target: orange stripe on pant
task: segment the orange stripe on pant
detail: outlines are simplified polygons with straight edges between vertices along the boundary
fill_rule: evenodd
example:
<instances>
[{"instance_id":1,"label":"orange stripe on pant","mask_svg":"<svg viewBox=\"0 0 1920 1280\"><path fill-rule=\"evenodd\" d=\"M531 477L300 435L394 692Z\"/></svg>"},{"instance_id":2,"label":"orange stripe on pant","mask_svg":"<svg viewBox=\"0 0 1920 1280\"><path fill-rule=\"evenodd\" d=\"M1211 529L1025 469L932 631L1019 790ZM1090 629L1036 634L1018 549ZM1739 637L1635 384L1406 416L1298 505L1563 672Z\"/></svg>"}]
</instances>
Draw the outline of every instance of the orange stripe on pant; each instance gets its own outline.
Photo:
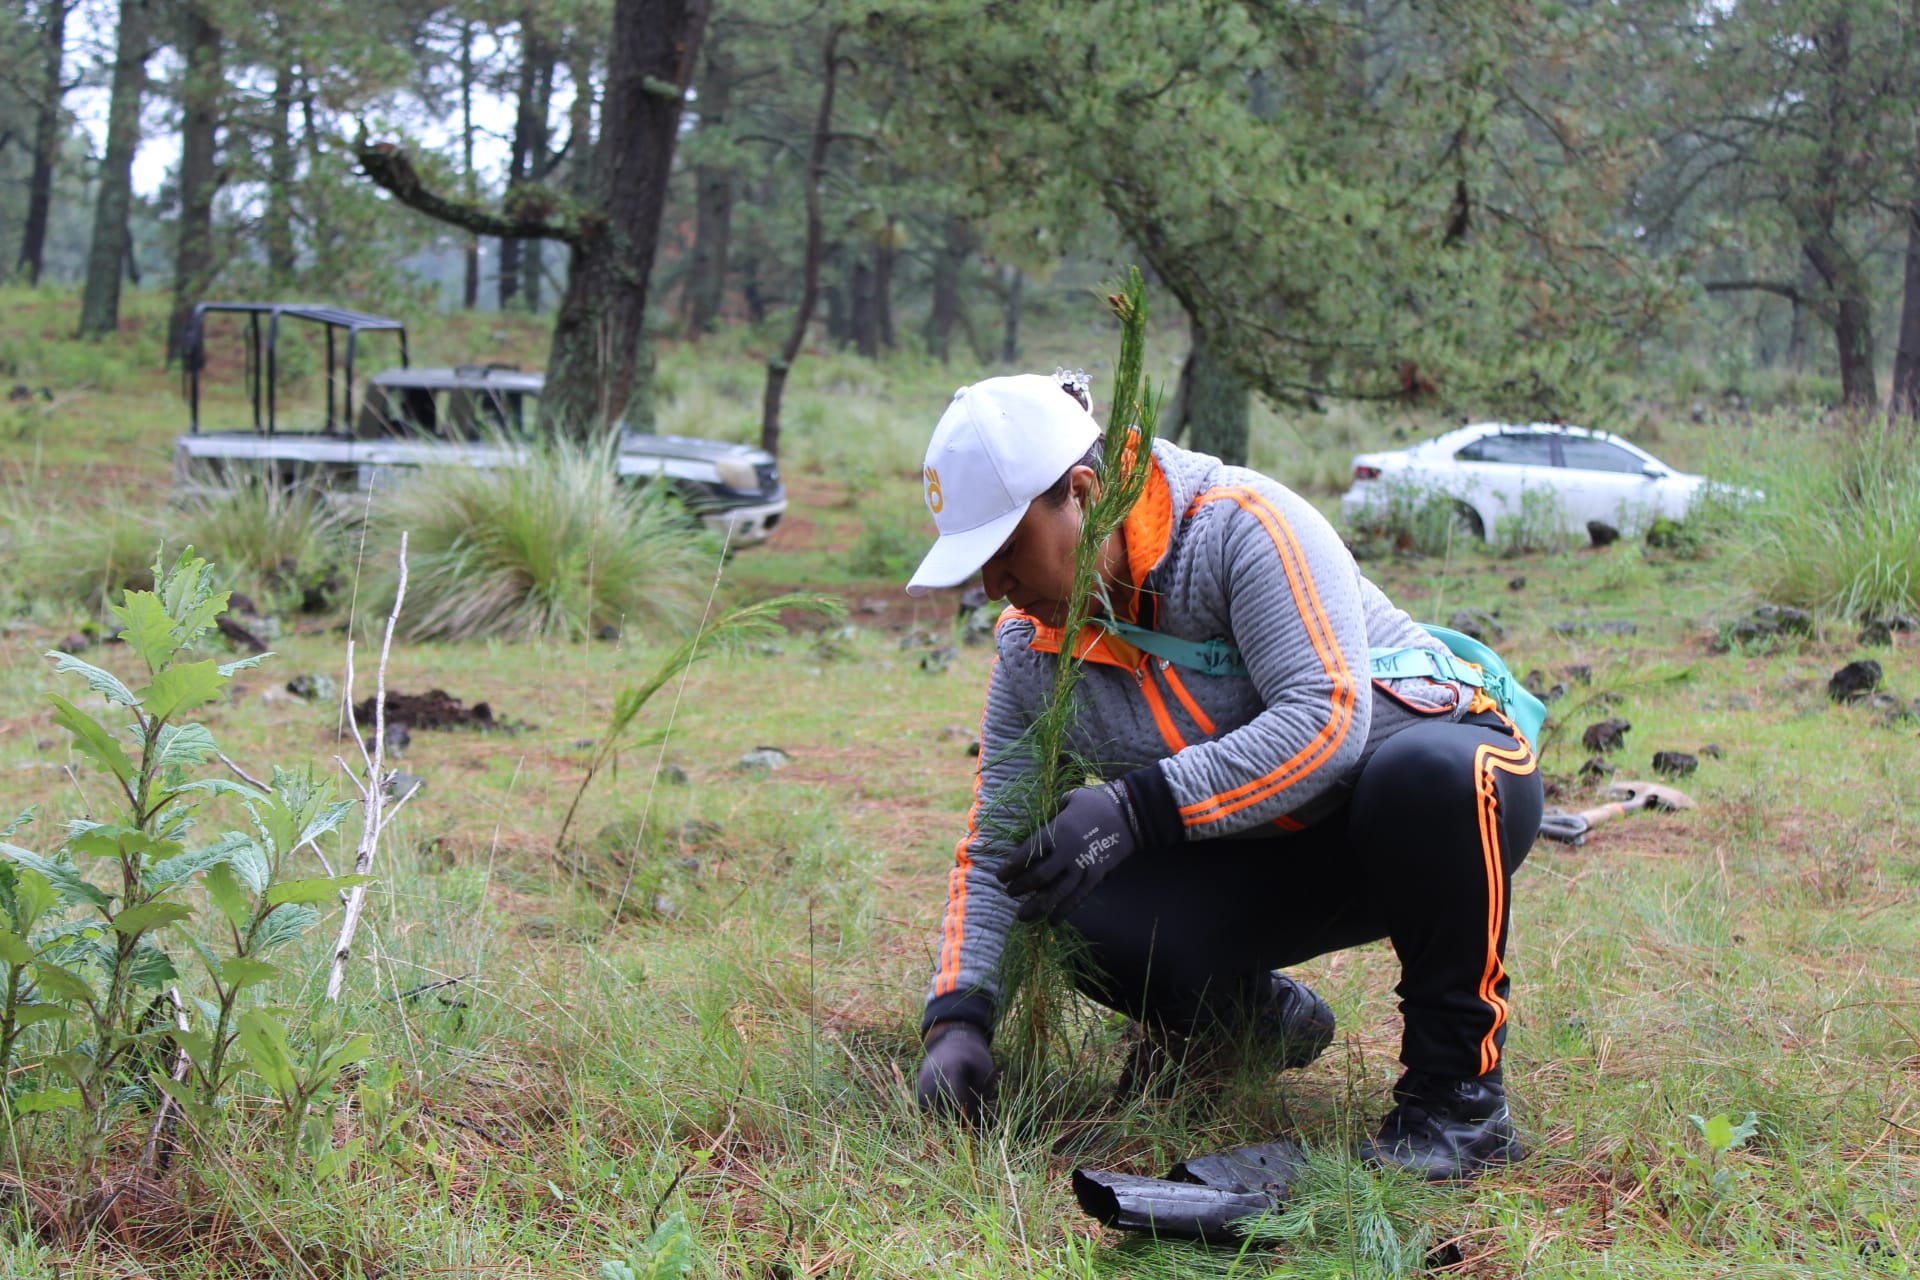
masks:
<instances>
[{"instance_id":1,"label":"orange stripe on pant","mask_svg":"<svg viewBox=\"0 0 1920 1280\"><path fill-rule=\"evenodd\" d=\"M1511 750L1482 743L1476 750L1473 765L1479 833L1488 890L1487 956L1476 994L1493 1011L1493 1022L1479 1046L1480 1075L1491 1071L1499 1064L1498 1032L1508 1021L1509 1005L1498 993L1506 977L1500 953L1501 931L1507 914L1506 889L1508 879L1502 857L1496 772L1522 777L1535 771L1538 763L1529 745L1508 720L1506 725L1519 744Z\"/></svg>"}]
</instances>

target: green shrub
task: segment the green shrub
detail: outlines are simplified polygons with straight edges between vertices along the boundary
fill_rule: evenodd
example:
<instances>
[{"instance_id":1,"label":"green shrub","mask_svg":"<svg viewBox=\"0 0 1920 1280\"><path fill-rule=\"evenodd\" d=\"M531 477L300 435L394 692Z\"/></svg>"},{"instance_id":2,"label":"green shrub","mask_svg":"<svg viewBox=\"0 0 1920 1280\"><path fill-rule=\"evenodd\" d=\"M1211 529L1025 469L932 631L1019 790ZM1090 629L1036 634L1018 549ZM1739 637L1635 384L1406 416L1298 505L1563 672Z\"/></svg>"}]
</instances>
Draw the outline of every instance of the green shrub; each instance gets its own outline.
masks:
<instances>
[{"instance_id":1,"label":"green shrub","mask_svg":"<svg viewBox=\"0 0 1920 1280\"><path fill-rule=\"evenodd\" d=\"M1766 495L1748 511L1737 532L1742 577L1763 600L1859 620L1920 610L1920 452L1910 434L1883 424L1845 434L1831 426L1818 437L1803 436L1791 450L1784 450L1752 480Z\"/></svg>"},{"instance_id":2,"label":"green shrub","mask_svg":"<svg viewBox=\"0 0 1920 1280\"><path fill-rule=\"evenodd\" d=\"M531 450L523 467L482 468L455 464L426 468L376 506L366 564L374 579L360 606L363 617L385 616L396 587L395 558L402 531L409 533L409 583L400 632L411 639L533 638L581 639L605 625L680 632L697 622L716 550L665 486L636 487L619 479L615 439L583 447L560 439Z\"/></svg>"},{"instance_id":3,"label":"green shrub","mask_svg":"<svg viewBox=\"0 0 1920 1280\"><path fill-rule=\"evenodd\" d=\"M213 560L233 570L248 589L272 597L284 597L290 607L300 607L310 594L318 593L339 565L346 520L319 491L306 487L290 488L258 475L239 475L221 487L189 491L168 514L167 523L176 537L206 551Z\"/></svg>"},{"instance_id":4,"label":"green shrub","mask_svg":"<svg viewBox=\"0 0 1920 1280\"><path fill-rule=\"evenodd\" d=\"M1574 541L1568 531L1563 507L1557 495L1548 489L1522 490L1518 512L1497 519L1492 541L1502 556L1513 556L1535 552L1564 550Z\"/></svg>"},{"instance_id":5,"label":"green shrub","mask_svg":"<svg viewBox=\"0 0 1920 1280\"><path fill-rule=\"evenodd\" d=\"M1382 482L1385 502L1354 529L1362 541L1383 543L1392 551L1423 556L1445 556L1463 546L1477 546L1483 540L1477 517L1455 499L1430 487L1391 476Z\"/></svg>"}]
</instances>

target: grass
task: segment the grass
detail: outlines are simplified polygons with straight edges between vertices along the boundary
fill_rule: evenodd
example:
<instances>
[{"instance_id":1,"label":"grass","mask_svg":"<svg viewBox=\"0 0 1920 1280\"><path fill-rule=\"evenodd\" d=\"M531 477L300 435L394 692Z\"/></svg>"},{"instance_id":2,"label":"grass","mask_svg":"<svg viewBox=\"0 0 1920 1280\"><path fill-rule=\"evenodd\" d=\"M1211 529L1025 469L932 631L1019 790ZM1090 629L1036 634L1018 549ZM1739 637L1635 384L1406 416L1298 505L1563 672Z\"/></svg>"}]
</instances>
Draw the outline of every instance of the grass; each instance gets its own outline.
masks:
<instances>
[{"instance_id":1,"label":"grass","mask_svg":"<svg viewBox=\"0 0 1920 1280\"><path fill-rule=\"evenodd\" d=\"M0 1163L0 1272L23 1277L594 1276L685 1213L695 1276L1139 1276L1390 1275L1383 1219L1429 1271L1487 1277L1901 1276L1920 1268L1920 812L1912 785L1916 727L1825 701L1826 676L1854 656L1850 628L1754 654L1710 652L1715 625L1751 606L1734 554L1716 541L1690 560L1629 546L1502 559L1481 550L1364 566L1416 618L1497 609L1509 665L1568 683L1543 755L1556 806L1589 807L1604 789L1578 781L1581 728L1610 714L1631 720L1621 772L1644 775L1653 751L1722 748L1683 783L1700 808L1610 823L1580 848L1540 844L1515 879L1510 1084L1531 1159L1469 1187L1433 1191L1373 1181L1341 1155L1384 1112L1398 1068L1393 956L1380 944L1317 960L1300 974L1334 1004L1342 1039L1313 1067L1277 1078L1246 1069L1196 1081L1174 1101L1109 1099L1123 1037L1098 1009L1076 1010L1076 1053L1031 1080L994 1126L974 1135L924 1123L910 1108L917 1026L990 655L975 647L935 675L899 644L916 627L945 635L950 600L916 601L845 566L874 502L917 508L913 485L878 467L866 500L849 506L822 427L791 460L797 518L725 567L722 597L741 600L831 580L856 604L851 623L696 668L648 703L648 724L671 720L665 744L629 747L583 802L578 831L620 833L595 855L646 889L617 914L594 866L555 857L553 839L617 693L659 668L667 636L401 643L388 682L405 692L441 687L526 727L512 734L417 733L398 764L427 781L391 830L341 1018L374 1037L391 1081L366 1080L334 1131L370 1144L339 1177L277 1191L268 1157L273 1110L250 1084L217 1134L93 1241L24 1242L22 1192L45 1186L64 1158L56 1120L17 1117ZM1105 1236L1073 1208L1066 1175L1079 1162L1157 1174L1181 1155L1280 1134L1316 1152L1311 1224L1238 1254ZM54 414L43 443L0 442L43 535L164 488L173 413L152 370L127 391ZM99 808L100 777L51 743L49 649L85 611L76 597L16 612L0 662L0 813L44 805L37 832ZM335 712L280 692L295 672L340 672L342 638L319 619L290 619L271 660L215 718L221 743L240 764L345 755ZM881 365L830 420L915 436L945 401L916 408L935 375ZM684 405L758 379L746 355L676 353ZM331 930L324 924L272 998L316 1013ZM1715 1158L1690 1119L1753 1110L1760 1134ZM1920 646L1907 636L1874 653L1903 700L1920 696ZM1711 454L1714 427L1672 427L1660 448L1682 466ZM742 753L767 744L793 756L772 773L737 770ZM688 783L653 785L656 760L682 768ZM1364 447L1390 445L1394 422L1377 421Z\"/></svg>"}]
</instances>

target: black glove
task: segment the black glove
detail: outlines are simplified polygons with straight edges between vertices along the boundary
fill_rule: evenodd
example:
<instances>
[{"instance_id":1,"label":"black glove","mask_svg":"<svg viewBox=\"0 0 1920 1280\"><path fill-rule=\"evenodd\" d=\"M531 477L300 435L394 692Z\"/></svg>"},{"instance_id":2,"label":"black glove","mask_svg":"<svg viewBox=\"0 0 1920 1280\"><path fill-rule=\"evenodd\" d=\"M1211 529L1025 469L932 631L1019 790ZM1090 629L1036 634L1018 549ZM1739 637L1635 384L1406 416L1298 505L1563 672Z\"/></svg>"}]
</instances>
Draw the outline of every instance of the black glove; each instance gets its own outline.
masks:
<instances>
[{"instance_id":1,"label":"black glove","mask_svg":"<svg viewBox=\"0 0 1920 1280\"><path fill-rule=\"evenodd\" d=\"M955 1021L936 1025L929 1034L916 1085L916 1097L923 1110L956 1114L969 1123L977 1121L994 1072L986 1031L971 1022Z\"/></svg>"},{"instance_id":2,"label":"black glove","mask_svg":"<svg viewBox=\"0 0 1920 1280\"><path fill-rule=\"evenodd\" d=\"M1053 820L1027 839L995 873L1012 895L1023 900L1016 914L1021 921L1058 920L1072 913L1116 865L1135 850L1138 840L1125 785L1117 781L1076 789Z\"/></svg>"}]
</instances>

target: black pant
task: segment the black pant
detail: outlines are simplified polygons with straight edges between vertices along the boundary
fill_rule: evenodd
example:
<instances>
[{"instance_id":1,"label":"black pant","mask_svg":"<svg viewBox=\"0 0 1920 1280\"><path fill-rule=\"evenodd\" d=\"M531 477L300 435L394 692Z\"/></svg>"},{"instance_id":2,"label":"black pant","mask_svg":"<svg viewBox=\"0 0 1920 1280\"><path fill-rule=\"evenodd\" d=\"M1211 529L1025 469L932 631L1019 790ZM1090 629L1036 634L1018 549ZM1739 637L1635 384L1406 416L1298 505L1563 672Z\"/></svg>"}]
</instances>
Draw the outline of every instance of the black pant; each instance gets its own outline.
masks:
<instances>
[{"instance_id":1,"label":"black pant","mask_svg":"<svg viewBox=\"0 0 1920 1280\"><path fill-rule=\"evenodd\" d=\"M1544 802L1533 752L1492 715L1461 722L1417 724L1383 743L1359 773L1348 805L1305 831L1268 838L1212 840L1138 851L1114 870L1069 920L1092 947L1082 990L1105 1005L1178 1032L1233 1022L1269 988L1268 971L1385 937L1401 962L1402 1062L1410 1068L1450 1079L1479 1076L1498 1069L1505 1040L1509 983L1504 967L1510 879L1537 835Z\"/></svg>"}]
</instances>

